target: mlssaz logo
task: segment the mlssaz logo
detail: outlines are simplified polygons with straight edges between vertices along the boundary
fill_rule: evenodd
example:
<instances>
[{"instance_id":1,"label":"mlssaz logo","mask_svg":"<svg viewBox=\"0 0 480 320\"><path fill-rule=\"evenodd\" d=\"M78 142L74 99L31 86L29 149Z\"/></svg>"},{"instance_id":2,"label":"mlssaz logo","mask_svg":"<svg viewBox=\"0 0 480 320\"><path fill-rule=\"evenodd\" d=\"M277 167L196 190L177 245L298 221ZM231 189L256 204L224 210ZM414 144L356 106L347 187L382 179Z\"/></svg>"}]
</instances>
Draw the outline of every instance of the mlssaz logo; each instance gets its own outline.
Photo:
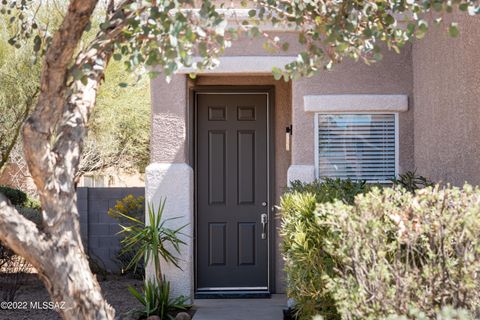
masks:
<instances>
[{"instance_id":1,"label":"mlssaz logo","mask_svg":"<svg viewBox=\"0 0 480 320\"><path fill-rule=\"evenodd\" d=\"M30 309L34 309L53 310L61 310L65 309L65 302L51 302L43 301L45 302L35 301L31 301L30 304Z\"/></svg>"}]
</instances>

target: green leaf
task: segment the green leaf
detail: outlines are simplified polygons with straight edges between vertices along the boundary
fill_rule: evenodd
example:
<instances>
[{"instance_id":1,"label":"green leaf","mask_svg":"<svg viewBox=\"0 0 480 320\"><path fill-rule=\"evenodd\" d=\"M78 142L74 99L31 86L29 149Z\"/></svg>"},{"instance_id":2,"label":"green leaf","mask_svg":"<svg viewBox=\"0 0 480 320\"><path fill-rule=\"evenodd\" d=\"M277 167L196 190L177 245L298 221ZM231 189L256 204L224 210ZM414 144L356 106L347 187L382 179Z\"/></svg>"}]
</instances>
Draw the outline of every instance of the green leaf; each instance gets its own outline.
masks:
<instances>
[{"instance_id":1,"label":"green leaf","mask_svg":"<svg viewBox=\"0 0 480 320\"><path fill-rule=\"evenodd\" d=\"M459 8L460 10L466 12L464 11L468 11L469 5L468 3L461 3L459 6Z\"/></svg>"},{"instance_id":2,"label":"green leaf","mask_svg":"<svg viewBox=\"0 0 480 320\"><path fill-rule=\"evenodd\" d=\"M83 75L80 80L83 85L87 85L88 83L88 79L87 75Z\"/></svg>"},{"instance_id":3,"label":"green leaf","mask_svg":"<svg viewBox=\"0 0 480 320\"><path fill-rule=\"evenodd\" d=\"M418 29L423 32L426 32L428 29L428 25L427 21L423 20L419 20L418 23Z\"/></svg>"},{"instance_id":4,"label":"green leaf","mask_svg":"<svg viewBox=\"0 0 480 320\"><path fill-rule=\"evenodd\" d=\"M273 67L272 69L272 73L275 80L280 80L282 78L282 74L283 74L282 70L277 67Z\"/></svg>"},{"instance_id":5,"label":"green leaf","mask_svg":"<svg viewBox=\"0 0 480 320\"><path fill-rule=\"evenodd\" d=\"M438 12L441 12L443 9L443 3L439 2L435 2L433 5L433 9Z\"/></svg>"},{"instance_id":6,"label":"green leaf","mask_svg":"<svg viewBox=\"0 0 480 320\"><path fill-rule=\"evenodd\" d=\"M385 23L389 25L391 25L395 23L395 18L391 15L390 14L386 16L385 19Z\"/></svg>"},{"instance_id":7,"label":"green leaf","mask_svg":"<svg viewBox=\"0 0 480 320\"><path fill-rule=\"evenodd\" d=\"M79 80L83 77L84 73L79 69L75 67L73 67L70 72L74 80Z\"/></svg>"},{"instance_id":8,"label":"green leaf","mask_svg":"<svg viewBox=\"0 0 480 320\"><path fill-rule=\"evenodd\" d=\"M40 50L42 41L39 35L36 35L34 39L34 46L33 48L34 52L38 52Z\"/></svg>"},{"instance_id":9,"label":"green leaf","mask_svg":"<svg viewBox=\"0 0 480 320\"><path fill-rule=\"evenodd\" d=\"M252 9L248 11L249 18L250 17L252 18L256 16L257 12L255 9Z\"/></svg>"},{"instance_id":10,"label":"green leaf","mask_svg":"<svg viewBox=\"0 0 480 320\"><path fill-rule=\"evenodd\" d=\"M300 32L298 36L298 40L300 44L305 44L307 42L305 34L302 32Z\"/></svg>"},{"instance_id":11,"label":"green leaf","mask_svg":"<svg viewBox=\"0 0 480 320\"><path fill-rule=\"evenodd\" d=\"M141 294L135 288L131 286L130 285L127 289L138 301L144 305L145 305L145 300Z\"/></svg>"},{"instance_id":12,"label":"green leaf","mask_svg":"<svg viewBox=\"0 0 480 320\"><path fill-rule=\"evenodd\" d=\"M111 22L108 21L104 22L100 24L100 28L101 30L105 30L109 28L111 24L109 23Z\"/></svg>"},{"instance_id":13,"label":"green leaf","mask_svg":"<svg viewBox=\"0 0 480 320\"><path fill-rule=\"evenodd\" d=\"M459 33L458 24L456 23L451 23L451 25L449 27L448 31L450 36L453 37L458 37Z\"/></svg>"}]
</instances>

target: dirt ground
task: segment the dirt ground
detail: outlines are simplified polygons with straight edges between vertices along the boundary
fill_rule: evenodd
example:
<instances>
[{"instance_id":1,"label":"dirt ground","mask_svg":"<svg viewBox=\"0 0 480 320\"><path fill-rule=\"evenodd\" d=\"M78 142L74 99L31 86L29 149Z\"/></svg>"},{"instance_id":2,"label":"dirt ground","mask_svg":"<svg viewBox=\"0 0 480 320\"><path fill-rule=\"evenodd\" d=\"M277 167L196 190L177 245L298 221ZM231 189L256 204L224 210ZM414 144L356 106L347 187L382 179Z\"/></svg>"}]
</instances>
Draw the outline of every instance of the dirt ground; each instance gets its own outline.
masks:
<instances>
[{"instance_id":1,"label":"dirt ground","mask_svg":"<svg viewBox=\"0 0 480 320\"><path fill-rule=\"evenodd\" d=\"M42 283L38 280L34 274L29 274L25 285L21 287L16 296L15 301L20 303L22 309L10 310L0 310L0 320L55 320L60 318L54 310L43 309L43 302L50 302L49 296ZM127 319L125 313L134 309L137 309L141 307L140 303L128 292L128 286L132 286L139 290L143 282L131 278L112 275L108 275L104 281L100 280L100 284L107 301L115 308L117 318L122 319ZM34 302L39 302L38 306L35 306Z\"/></svg>"}]
</instances>

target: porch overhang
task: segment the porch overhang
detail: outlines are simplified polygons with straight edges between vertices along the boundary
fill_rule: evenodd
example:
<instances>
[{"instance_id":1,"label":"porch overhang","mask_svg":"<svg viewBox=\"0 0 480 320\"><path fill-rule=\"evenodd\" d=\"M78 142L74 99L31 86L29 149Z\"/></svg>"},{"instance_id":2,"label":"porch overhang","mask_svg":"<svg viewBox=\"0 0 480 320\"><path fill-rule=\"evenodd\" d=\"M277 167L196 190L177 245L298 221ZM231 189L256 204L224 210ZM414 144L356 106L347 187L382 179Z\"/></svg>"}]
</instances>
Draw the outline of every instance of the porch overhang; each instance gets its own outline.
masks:
<instances>
[{"instance_id":1,"label":"porch overhang","mask_svg":"<svg viewBox=\"0 0 480 320\"><path fill-rule=\"evenodd\" d=\"M271 74L274 67L283 69L286 64L296 60L296 56L227 56L219 58L220 63L216 68L209 70L199 70L192 68L182 68L177 71L178 74L188 74L192 73L199 74Z\"/></svg>"}]
</instances>

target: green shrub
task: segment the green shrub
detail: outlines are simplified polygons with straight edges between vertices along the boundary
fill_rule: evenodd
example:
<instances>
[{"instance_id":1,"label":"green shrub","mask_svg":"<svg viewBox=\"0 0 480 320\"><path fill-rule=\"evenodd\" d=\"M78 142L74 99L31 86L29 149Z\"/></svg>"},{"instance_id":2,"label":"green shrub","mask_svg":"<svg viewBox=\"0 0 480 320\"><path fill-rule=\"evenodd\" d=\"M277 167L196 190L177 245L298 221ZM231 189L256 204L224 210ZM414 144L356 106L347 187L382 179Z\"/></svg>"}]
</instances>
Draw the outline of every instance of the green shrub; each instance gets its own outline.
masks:
<instances>
[{"instance_id":1,"label":"green shrub","mask_svg":"<svg viewBox=\"0 0 480 320\"><path fill-rule=\"evenodd\" d=\"M41 209L41 205L40 200L33 198L27 195L27 200L24 202L23 207L32 209L40 211Z\"/></svg>"},{"instance_id":2,"label":"green shrub","mask_svg":"<svg viewBox=\"0 0 480 320\"><path fill-rule=\"evenodd\" d=\"M184 296L181 296L173 298L171 296L170 283L164 278L160 285L153 281L145 280L145 283L142 292L137 291L135 288L131 287L127 288L130 292L143 306L143 310L141 310L141 316L146 318L154 315L159 316L160 319L164 320L174 320L175 318L174 314L180 311L184 311L190 309L191 305L187 304L188 298Z\"/></svg>"},{"instance_id":3,"label":"green shrub","mask_svg":"<svg viewBox=\"0 0 480 320\"><path fill-rule=\"evenodd\" d=\"M131 220L125 217L127 216L134 218L141 221L144 221L145 211L145 197L141 196L136 197L131 194L116 202L116 205L108 210L108 215L113 218L118 220L122 224L128 225L131 224Z\"/></svg>"},{"instance_id":4,"label":"green shrub","mask_svg":"<svg viewBox=\"0 0 480 320\"><path fill-rule=\"evenodd\" d=\"M116 205L108 210L108 215L118 221L120 225L127 227L134 225L134 222L130 218L137 220L142 224L145 219L145 198L142 196L136 197L131 194L116 202ZM129 265L132 259L135 255L137 251L136 249L126 250L123 242L122 241L120 251L116 254L116 259L123 274L128 274L135 278L142 278L144 274L144 267L143 262L139 262L138 268L129 268Z\"/></svg>"},{"instance_id":5,"label":"green shrub","mask_svg":"<svg viewBox=\"0 0 480 320\"><path fill-rule=\"evenodd\" d=\"M332 274L334 266L330 256L323 250L325 238L325 229L316 222L315 212L317 204L315 196L311 193L292 192L284 195L281 200L282 214L282 223L280 231L283 241L283 255L285 263L284 267L287 277L287 294L289 298L293 298L296 304L295 308L301 319L310 319L313 315L320 313L328 319L334 319L338 318L335 306L329 292L325 290L326 284L323 275Z\"/></svg>"},{"instance_id":6,"label":"green shrub","mask_svg":"<svg viewBox=\"0 0 480 320\"><path fill-rule=\"evenodd\" d=\"M167 226L168 222L176 218L163 219L166 200L161 201L156 209L150 203L148 207L148 225L135 218L128 216L123 216L132 222L131 226L121 225L122 229L121 233L125 235L122 243L125 252L135 252L127 268L135 268L142 262L146 265L150 264L154 270L153 279L148 279L144 282L143 293L138 292L135 288L129 287L130 293L138 299L143 305L143 310L140 310L143 316L157 315L162 319L174 319L175 313L192 307L186 304L189 298L182 296L171 298L170 293L170 284L165 278L162 272L161 265L161 260L174 266L180 269L179 263L181 259L175 255L180 253L180 246L187 244L178 236L182 235L182 230L186 225L176 229L172 229Z\"/></svg>"},{"instance_id":7,"label":"green shrub","mask_svg":"<svg viewBox=\"0 0 480 320\"><path fill-rule=\"evenodd\" d=\"M475 320L474 316L468 311L463 309L456 309L450 306L446 306L437 312L434 318L430 318L430 320ZM395 315L384 318L386 320L425 320L429 319L425 313L414 309L411 309L407 315ZM313 320L325 320L322 316L318 315L313 318Z\"/></svg>"},{"instance_id":8,"label":"green shrub","mask_svg":"<svg viewBox=\"0 0 480 320\"><path fill-rule=\"evenodd\" d=\"M41 212L39 209L34 208L17 206L16 208L19 213L29 220L33 222L38 226L41 226L42 221Z\"/></svg>"},{"instance_id":9,"label":"green shrub","mask_svg":"<svg viewBox=\"0 0 480 320\"><path fill-rule=\"evenodd\" d=\"M179 236L183 234L182 231L187 225L174 229L167 227L168 222L177 218L163 219L163 214L165 206L166 200L161 200L156 210L151 203L148 208L149 223L147 224L133 217L123 216L132 222L131 226L120 225L122 229L119 233L125 237L120 241L123 247L122 252L136 252L127 266L127 269L136 268L142 261L147 265L149 261L154 265L156 273L156 278L157 282L161 282L162 278L160 262L162 260L179 268L180 258L175 254L180 254L180 246L186 244Z\"/></svg>"},{"instance_id":10,"label":"green shrub","mask_svg":"<svg viewBox=\"0 0 480 320\"><path fill-rule=\"evenodd\" d=\"M283 246L287 275L287 294L296 301L300 319L310 319L318 313L326 319L384 319L395 314L408 315L407 319L448 319L437 316L438 310L445 306L468 310L477 315L480 307L480 198L480 190L466 185L463 189L448 187L443 190L439 187L422 189L413 194L401 188L373 189L370 193L357 195L353 206L343 201L327 202L317 206L315 195L295 192L286 194L282 199L283 216L281 232L284 238ZM413 317L412 310L425 317Z\"/></svg>"},{"instance_id":11,"label":"green shrub","mask_svg":"<svg viewBox=\"0 0 480 320\"><path fill-rule=\"evenodd\" d=\"M31 197L24 192L18 189L13 188L6 186L0 186L0 192L8 198L13 205L37 210L41 210L41 206L40 201Z\"/></svg>"},{"instance_id":12,"label":"green shrub","mask_svg":"<svg viewBox=\"0 0 480 320\"><path fill-rule=\"evenodd\" d=\"M468 310L460 309L456 309L450 306L446 306L437 311L435 317L428 317L424 312L414 309L410 310L407 315L397 316L399 315L391 316L387 317L386 320L424 320L428 319L433 320L473 320L476 318Z\"/></svg>"},{"instance_id":13,"label":"green shrub","mask_svg":"<svg viewBox=\"0 0 480 320\"><path fill-rule=\"evenodd\" d=\"M20 190L16 189L6 186L0 186L0 193L1 193L10 200L13 206L14 205L25 206L23 205L27 202L27 198L28 198L26 193Z\"/></svg>"},{"instance_id":14,"label":"green shrub","mask_svg":"<svg viewBox=\"0 0 480 320\"><path fill-rule=\"evenodd\" d=\"M348 179L340 179L324 178L321 180L316 180L310 183L305 183L298 180L292 181L286 191L288 193L298 192L301 193L309 193L315 196L316 203L332 202L337 199L352 204L356 195L360 193L364 193L371 189L371 186L364 181L355 181Z\"/></svg>"},{"instance_id":15,"label":"green shrub","mask_svg":"<svg viewBox=\"0 0 480 320\"><path fill-rule=\"evenodd\" d=\"M355 196L371 189L371 185L366 184L365 181L357 181L326 178L322 180L316 180L311 183L304 183L294 180L281 200L282 216L282 223L281 234L283 238L283 249L285 264L285 270L287 274L287 287L288 295L296 301L300 314L310 317L319 312L330 319L338 318L333 301L329 293L324 290L325 284L322 278L322 274L332 274L333 266L330 256L322 250L324 246L324 228L316 223L315 210L318 203L332 202L336 200L340 200L346 203L353 203Z\"/></svg>"},{"instance_id":16,"label":"green shrub","mask_svg":"<svg viewBox=\"0 0 480 320\"><path fill-rule=\"evenodd\" d=\"M415 195L404 190L375 190L368 194L358 196L354 206L349 206L339 203L321 205L316 213L319 226L329 229L324 249L334 258L336 275L327 280L327 288L334 298L339 312L345 319L376 319L392 314L407 314L412 308L424 313L432 320L436 315L436 310L447 305L465 309L477 313L480 309L480 209L480 190L467 185L462 189L452 187L442 188L438 187L419 190Z\"/></svg>"},{"instance_id":17,"label":"green shrub","mask_svg":"<svg viewBox=\"0 0 480 320\"><path fill-rule=\"evenodd\" d=\"M401 174L399 174L398 178L391 180L394 186L398 186L403 188L410 192L414 192L417 190L427 187L432 187L436 184L429 179L423 176L417 175L415 171L408 171Z\"/></svg>"}]
</instances>

